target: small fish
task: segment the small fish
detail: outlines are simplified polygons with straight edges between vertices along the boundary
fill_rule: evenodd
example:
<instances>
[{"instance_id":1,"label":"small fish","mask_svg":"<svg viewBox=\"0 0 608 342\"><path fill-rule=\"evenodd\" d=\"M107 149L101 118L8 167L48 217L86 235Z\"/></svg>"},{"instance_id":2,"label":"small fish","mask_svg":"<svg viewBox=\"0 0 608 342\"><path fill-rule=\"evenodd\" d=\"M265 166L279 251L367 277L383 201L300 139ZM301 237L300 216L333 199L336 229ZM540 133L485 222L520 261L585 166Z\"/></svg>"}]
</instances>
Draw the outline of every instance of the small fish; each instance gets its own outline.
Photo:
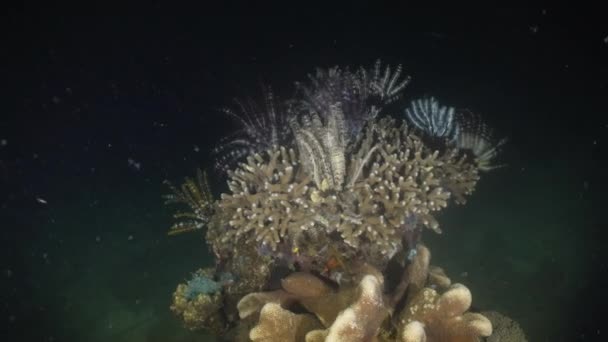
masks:
<instances>
[{"instance_id":1,"label":"small fish","mask_svg":"<svg viewBox=\"0 0 608 342\"><path fill-rule=\"evenodd\" d=\"M36 201L42 204L47 204L47 201L44 199L40 197L36 197Z\"/></svg>"}]
</instances>

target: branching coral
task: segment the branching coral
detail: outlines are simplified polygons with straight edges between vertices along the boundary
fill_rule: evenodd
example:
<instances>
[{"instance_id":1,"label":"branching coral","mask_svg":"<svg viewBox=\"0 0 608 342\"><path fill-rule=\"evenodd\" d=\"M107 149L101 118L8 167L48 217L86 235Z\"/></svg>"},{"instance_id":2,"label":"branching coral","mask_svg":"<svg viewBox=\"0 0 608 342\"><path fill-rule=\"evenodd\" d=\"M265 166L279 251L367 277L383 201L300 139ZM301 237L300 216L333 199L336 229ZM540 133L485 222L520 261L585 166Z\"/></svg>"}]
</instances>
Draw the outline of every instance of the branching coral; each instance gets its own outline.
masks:
<instances>
[{"instance_id":1,"label":"branching coral","mask_svg":"<svg viewBox=\"0 0 608 342\"><path fill-rule=\"evenodd\" d=\"M330 197L323 198L327 204L340 203L333 206L334 212L345 218L336 224L336 228L341 234L346 244L355 247L372 248L389 257L402 248L401 239L405 229L414 227L420 224L440 233L438 221L430 214L447 206L449 197L453 193L457 199L471 193L478 178L475 168L468 164L454 152L441 154L428 148L419 137L410 132L405 124L397 125L394 119L387 118L369 123L360 141L355 155L350 161L346 188L337 201ZM373 244L361 244L373 240Z\"/></svg>"},{"instance_id":2,"label":"branching coral","mask_svg":"<svg viewBox=\"0 0 608 342\"><path fill-rule=\"evenodd\" d=\"M234 243L238 241L244 241L248 243L258 243L272 250L276 250L277 244L291 234L293 239L300 231L308 229L313 223L311 219L314 214L310 211L308 198L310 189L308 177L297 177L295 167L297 161L294 151L281 147L266 152L267 159L258 154L248 157L246 164L242 164L240 168L230 174L229 187L232 195L222 194L220 205L221 209L230 215L229 226L218 243Z\"/></svg>"},{"instance_id":3,"label":"branching coral","mask_svg":"<svg viewBox=\"0 0 608 342\"><path fill-rule=\"evenodd\" d=\"M393 119L370 120L357 136L349 136L348 124L353 119L345 116L341 103L356 95L363 96L354 102L362 106L372 96L379 96L384 104L391 102L407 84L407 80L400 80L401 68L393 72L377 63L371 72L363 68L355 72L333 68L310 77L312 86L301 86L309 113L295 113L290 122L297 152L287 147L273 145L264 152L251 154L235 171L228 171L230 194L224 194L219 202L220 220L210 231L214 252L233 249L240 241L253 246L263 254L266 249L275 252L282 248L286 250L285 256L297 259L302 247L328 242L339 243L337 249L351 255L362 252L362 258L380 266L401 250L404 232L425 226L440 233L439 225L432 213L446 207L451 196L459 204L472 192L478 179L478 164L472 163L457 149L433 150L419 137L409 130L405 123L399 124ZM247 131L255 131L258 140L263 129L272 129L268 134L272 143L279 142L275 124L278 117L270 91L267 101L268 116L258 115L255 106L240 105L243 115L230 114L241 119ZM207 220L207 216L194 214L203 221L175 227L182 229L200 228ZM448 110L435 110L443 113L452 118ZM342 241L335 241L336 233Z\"/></svg>"},{"instance_id":4,"label":"branching coral","mask_svg":"<svg viewBox=\"0 0 608 342\"><path fill-rule=\"evenodd\" d=\"M168 233L170 235L202 229L209 221L214 212L213 207L214 200L210 190L206 173L198 169L196 179L186 178L184 182L179 189L172 185L168 180L164 183L171 189L172 193L164 196L166 205L174 203L185 204L190 207L191 211L185 212L178 212L173 216L180 221L172 225Z\"/></svg>"},{"instance_id":5,"label":"branching coral","mask_svg":"<svg viewBox=\"0 0 608 342\"><path fill-rule=\"evenodd\" d=\"M446 207L451 193L459 203L473 190L478 178L477 170L454 150L441 154L428 148L421 139L408 130L404 123L398 126L393 118L370 122L354 148L357 152L347 161L341 131L343 116L339 106L334 106L325 124L318 116L306 117L301 125L294 123L294 134L298 143L298 152L281 147L268 151L265 158L257 154L249 157L246 163L230 175L229 185L232 195L222 195L220 206L230 217L228 230L224 232L220 242L225 243L243 238L248 242L258 242L275 250L281 242L298 247L321 232L326 236L337 231L344 243L344 248L357 248L379 265L386 261L402 248L402 237L406 229L421 225L440 232L438 223L431 213Z\"/></svg>"}]
</instances>

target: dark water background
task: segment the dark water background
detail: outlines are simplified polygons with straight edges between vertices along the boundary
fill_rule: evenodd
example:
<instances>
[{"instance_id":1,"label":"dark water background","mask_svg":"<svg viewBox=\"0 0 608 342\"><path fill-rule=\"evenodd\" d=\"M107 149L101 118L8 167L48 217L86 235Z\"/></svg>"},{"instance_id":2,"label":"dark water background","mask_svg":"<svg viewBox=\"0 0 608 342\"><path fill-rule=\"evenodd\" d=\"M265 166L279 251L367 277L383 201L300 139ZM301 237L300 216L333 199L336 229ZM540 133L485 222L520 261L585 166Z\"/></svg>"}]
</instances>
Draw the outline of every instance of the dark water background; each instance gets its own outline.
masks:
<instances>
[{"instance_id":1,"label":"dark water background","mask_svg":"<svg viewBox=\"0 0 608 342\"><path fill-rule=\"evenodd\" d=\"M197 268L214 263L200 235L166 237L173 210L162 205L163 178L178 182L199 167L210 167L209 149L234 127L213 109L226 105L233 96L257 95L260 81L271 84L278 95L291 96L293 80L301 80L317 66L372 64L377 57L390 64L402 63L413 79L405 93L408 99L431 93L449 104L481 112L499 133L510 140L499 160L509 166L484 175L468 205L448 208L439 218L445 233L439 237L427 232L424 238L433 253L432 263L443 266L454 281L463 282L472 290L474 307L501 311L521 323L531 341L606 341L608 328L602 318L606 304L606 222L605 217L608 132L608 33L600 12L592 8L464 9L417 9L352 3L346 6L299 4L290 8L239 6L188 8L159 1L130 7L98 7L97 12L65 6L12 8L3 13L2 84L0 119L0 294L0 330L15 341L205 341L211 338L184 330L168 310L174 287ZM225 189L222 181L212 181L216 194Z\"/></svg>"}]
</instances>

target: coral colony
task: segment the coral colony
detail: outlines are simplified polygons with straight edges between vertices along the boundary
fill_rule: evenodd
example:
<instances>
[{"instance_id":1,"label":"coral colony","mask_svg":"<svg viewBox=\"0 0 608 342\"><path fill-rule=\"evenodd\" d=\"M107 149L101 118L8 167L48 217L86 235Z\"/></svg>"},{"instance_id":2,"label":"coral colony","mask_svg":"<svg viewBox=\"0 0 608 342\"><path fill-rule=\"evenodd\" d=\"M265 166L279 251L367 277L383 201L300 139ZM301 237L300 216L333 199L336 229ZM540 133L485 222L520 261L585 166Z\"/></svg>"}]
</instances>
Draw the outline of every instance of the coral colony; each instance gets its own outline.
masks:
<instances>
[{"instance_id":1,"label":"coral colony","mask_svg":"<svg viewBox=\"0 0 608 342\"><path fill-rule=\"evenodd\" d=\"M196 271L191 280L177 287L171 309L189 329L205 329L229 341L477 341L492 333L492 325L484 315L470 312L471 294L465 285L452 283L441 268L430 265L430 250L420 242L423 229L442 232L435 214L452 202L463 204L475 188L481 172L494 168L492 161L504 141L495 141L490 130L477 115L440 104L436 98L421 98L401 107L402 93L409 81L399 66L393 69L378 62L370 68L351 69L338 67L319 69L305 82L296 83L296 96L279 102L270 89L265 89L262 107L253 101L235 101L236 107L223 111L241 126L237 133L224 139L215 151L217 158L216 168L226 177L229 191L215 199L209 189L206 173L199 171L195 179L189 179L179 188L169 185L173 193L166 196L167 202L186 204L191 210L174 215L179 220L168 232L173 234L204 229L206 240L216 259L216 267Z\"/></svg>"}]
</instances>

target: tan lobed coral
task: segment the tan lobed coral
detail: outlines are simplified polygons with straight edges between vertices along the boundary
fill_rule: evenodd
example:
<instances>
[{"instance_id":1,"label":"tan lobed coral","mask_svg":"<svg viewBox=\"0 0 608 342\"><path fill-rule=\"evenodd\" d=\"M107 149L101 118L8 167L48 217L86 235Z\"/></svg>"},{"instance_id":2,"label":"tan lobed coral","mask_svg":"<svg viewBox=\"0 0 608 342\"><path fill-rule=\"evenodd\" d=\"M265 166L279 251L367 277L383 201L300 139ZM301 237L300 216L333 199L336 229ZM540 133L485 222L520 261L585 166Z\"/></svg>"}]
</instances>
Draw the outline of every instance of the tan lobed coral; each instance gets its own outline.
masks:
<instances>
[{"instance_id":1,"label":"tan lobed coral","mask_svg":"<svg viewBox=\"0 0 608 342\"><path fill-rule=\"evenodd\" d=\"M428 283L429 287L440 290L446 290L451 284L451 279L447 276L445 272L441 267L435 266L430 266L428 270Z\"/></svg>"},{"instance_id":2,"label":"tan lobed coral","mask_svg":"<svg viewBox=\"0 0 608 342\"><path fill-rule=\"evenodd\" d=\"M240 300L239 307L242 317L248 317L270 304L275 305L272 312L278 312L278 307L282 308L277 318L285 321L273 323L282 326L295 326L298 317L284 313L294 307L303 307L309 315L314 315L322 327L304 332L299 327L299 337L303 333L307 342L320 341L386 341L419 342L423 341L474 342L492 334L492 326L489 320L481 314L467 312L471 303L471 293L463 284L454 284L441 294L431 288L418 286L431 286L429 267L430 253L426 247L420 245L416 257L421 260L410 262L401 281L412 296L407 296L403 308L396 312L401 296L395 299L399 286L391 293L385 293L383 275L368 264L359 268L360 280L356 286L345 285L335 289L327 284L325 280L306 272L293 273L282 280L282 289L273 291L251 294ZM448 278L442 270L436 272L441 275L443 285ZM270 326L268 322L263 326ZM269 341L281 341L277 339Z\"/></svg>"},{"instance_id":3,"label":"tan lobed coral","mask_svg":"<svg viewBox=\"0 0 608 342\"><path fill-rule=\"evenodd\" d=\"M378 333L380 326L389 313L383 294L383 279L379 272L371 272L363 276L358 286L350 287L336 291L325 285L322 280L308 273L296 273L288 276L283 281L284 290L251 294L242 298L238 305L241 317L248 317L258 308L262 306L258 325L250 333L250 337L254 340L254 336L267 336L265 331L273 329L277 332L273 338L264 341L302 341L297 336L306 336L306 341L322 340L327 341L368 341L375 337ZM283 308L288 307L295 302L301 305L314 315L297 315ZM291 333L283 332L284 327L290 327ZM311 317L318 323L316 327L312 324ZM294 330L298 331L297 335L292 334ZM304 327L310 328L304 332ZM266 322L272 318L273 322Z\"/></svg>"},{"instance_id":4,"label":"tan lobed coral","mask_svg":"<svg viewBox=\"0 0 608 342\"><path fill-rule=\"evenodd\" d=\"M425 288L414 297L401 312L398 321L402 331L398 334L403 337L405 341L412 341L413 332L419 332L420 323L424 328L424 335L419 334L419 341L475 342L492 334L492 324L487 318L480 314L465 312L469 309L471 302L471 293L463 284L454 284L444 293L440 295L434 289Z\"/></svg>"},{"instance_id":5,"label":"tan lobed coral","mask_svg":"<svg viewBox=\"0 0 608 342\"><path fill-rule=\"evenodd\" d=\"M321 323L327 327L329 327L343 309L349 306L356 295L356 287L349 286L339 289L339 291L334 290L321 279L309 273L297 272L289 275L281 281L282 289L272 291L251 293L243 297L239 302L237 306L241 318L246 318L258 312L266 303L277 303L284 307L288 307L296 302L310 312L315 314Z\"/></svg>"},{"instance_id":6,"label":"tan lobed coral","mask_svg":"<svg viewBox=\"0 0 608 342\"><path fill-rule=\"evenodd\" d=\"M426 336L425 327L423 323L416 321L414 321L409 323L403 327L399 337L400 342L426 342L427 340Z\"/></svg>"},{"instance_id":7,"label":"tan lobed coral","mask_svg":"<svg viewBox=\"0 0 608 342\"><path fill-rule=\"evenodd\" d=\"M369 341L376 337L382 323L389 313L389 310L383 297L383 281L374 275L369 274L364 276L359 285L359 294L354 302L347 308L340 313L329 329L326 341L331 342L364 341Z\"/></svg>"},{"instance_id":8,"label":"tan lobed coral","mask_svg":"<svg viewBox=\"0 0 608 342\"><path fill-rule=\"evenodd\" d=\"M239 313L239 317L243 319L247 318L254 314L259 313L266 304L273 303L283 306L289 306L297 297L281 289L278 290L265 292L257 292L251 293L241 298L237 305L237 309Z\"/></svg>"},{"instance_id":9,"label":"tan lobed coral","mask_svg":"<svg viewBox=\"0 0 608 342\"><path fill-rule=\"evenodd\" d=\"M252 341L263 341L270 342L275 341L290 342L303 341L307 333L320 327L321 325L311 314L296 314L284 309L278 303L268 303L261 309L259 323L250 331L249 336Z\"/></svg>"},{"instance_id":10,"label":"tan lobed coral","mask_svg":"<svg viewBox=\"0 0 608 342\"><path fill-rule=\"evenodd\" d=\"M394 307L400 302L407 291L407 299L410 299L421 291L427 282L429 274L429 266L431 254L427 247L422 244L418 244L416 247L416 252L414 258L405 268L400 281L396 287L390 299L390 304Z\"/></svg>"}]
</instances>

